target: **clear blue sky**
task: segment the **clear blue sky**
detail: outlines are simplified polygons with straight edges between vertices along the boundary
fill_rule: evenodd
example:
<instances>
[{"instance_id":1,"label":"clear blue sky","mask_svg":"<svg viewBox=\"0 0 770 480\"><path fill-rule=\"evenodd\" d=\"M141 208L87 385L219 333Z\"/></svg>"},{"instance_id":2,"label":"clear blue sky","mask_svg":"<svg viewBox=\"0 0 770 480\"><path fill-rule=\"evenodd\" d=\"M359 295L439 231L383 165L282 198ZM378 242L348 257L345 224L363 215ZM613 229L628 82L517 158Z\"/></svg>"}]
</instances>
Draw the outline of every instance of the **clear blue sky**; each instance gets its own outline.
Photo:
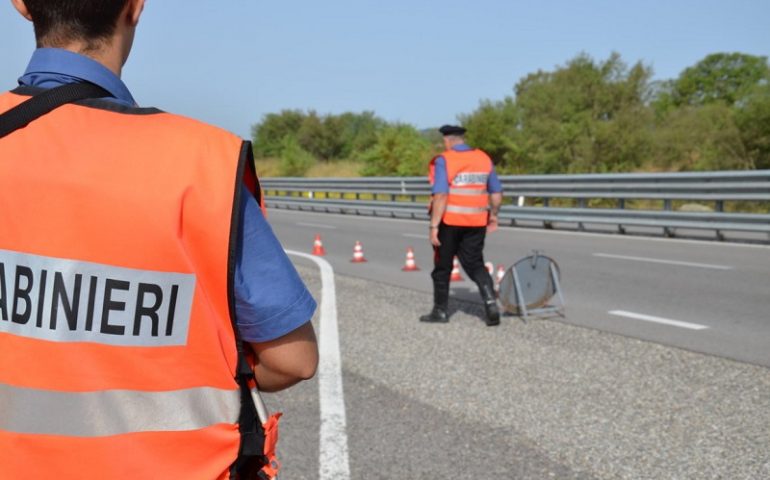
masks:
<instances>
[{"instance_id":1,"label":"clear blue sky","mask_svg":"<svg viewBox=\"0 0 770 480\"><path fill-rule=\"evenodd\" d=\"M285 109L314 109L320 113L370 110L389 121L402 121L423 129L455 121L458 114L473 112L482 99L500 99L512 93L513 85L526 74L558 67L582 51L601 61L617 50L629 65L640 60L654 69L656 79L672 78L710 53L735 51L756 55L770 56L770 0L552 0L530 1L504 0L334 0L326 2L286 0L148 0L123 78L139 103L199 118L245 136L264 114ZM31 25L18 15L8 0L0 0L0 79L3 90L14 87L34 47Z\"/></svg>"}]
</instances>

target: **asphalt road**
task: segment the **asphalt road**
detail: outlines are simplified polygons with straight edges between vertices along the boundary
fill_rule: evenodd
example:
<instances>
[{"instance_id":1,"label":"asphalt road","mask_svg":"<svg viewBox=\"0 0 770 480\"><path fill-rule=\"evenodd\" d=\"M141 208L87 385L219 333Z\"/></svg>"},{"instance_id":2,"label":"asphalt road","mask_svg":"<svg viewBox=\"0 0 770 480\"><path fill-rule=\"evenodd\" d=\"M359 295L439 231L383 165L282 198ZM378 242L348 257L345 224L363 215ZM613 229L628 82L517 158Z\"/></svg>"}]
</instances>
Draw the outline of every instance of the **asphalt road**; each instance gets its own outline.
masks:
<instances>
[{"instance_id":1,"label":"asphalt road","mask_svg":"<svg viewBox=\"0 0 770 480\"><path fill-rule=\"evenodd\" d=\"M512 228L503 228L487 237L486 260L508 267L535 249L553 258L560 267L567 315L557 321L770 367L770 246L756 245ZM269 218L275 232L286 248L311 253L314 234L320 234L330 262L336 273L427 293L431 292L429 272L432 267L432 250L427 242L427 222L344 215L300 212L272 209ZM473 302L479 302L475 284L466 280L452 284L452 297ZM419 272L402 272L407 246L414 247ZM362 242L367 263L351 263L353 245L357 240ZM414 320L431 308L430 297L412 307ZM518 317L508 317L505 322L519 322Z\"/></svg>"},{"instance_id":2,"label":"asphalt road","mask_svg":"<svg viewBox=\"0 0 770 480\"><path fill-rule=\"evenodd\" d=\"M488 329L479 318L482 310L478 304L452 300L454 313L449 324L433 325L416 322L432 295L406 284L426 275L424 270L399 286L339 272L352 267L342 255L335 262L332 243L328 241L334 266L333 287L322 285L319 266L303 257L291 256L314 296L324 304L313 319L323 345L331 336L339 339L337 374L328 368L327 355L322 351L322 366L315 378L279 394L266 396L269 407L284 412L278 453L284 465L282 478L335 480L471 478L481 480L514 479L770 479L770 369L568 324L575 306L568 304L567 321L539 320L525 323L509 318L498 327ZM321 434L341 419L329 414L329 402L343 405L343 426L331 437ZM336 330L324 319L331 296L336 306ZM329 398L329 380L340 380L341 390Z\"/></svg>"}]
</instances>

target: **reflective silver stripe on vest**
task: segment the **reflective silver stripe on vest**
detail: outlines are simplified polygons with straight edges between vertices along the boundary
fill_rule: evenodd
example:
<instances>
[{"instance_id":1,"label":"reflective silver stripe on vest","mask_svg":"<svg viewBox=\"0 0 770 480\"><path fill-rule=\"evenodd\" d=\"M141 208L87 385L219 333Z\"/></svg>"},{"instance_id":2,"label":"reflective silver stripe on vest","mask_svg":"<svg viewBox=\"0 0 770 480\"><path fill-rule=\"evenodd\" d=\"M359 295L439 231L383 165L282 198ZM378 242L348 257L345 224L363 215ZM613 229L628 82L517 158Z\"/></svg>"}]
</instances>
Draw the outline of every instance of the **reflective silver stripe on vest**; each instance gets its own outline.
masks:
<instances>
[{"instance_id":1,"label":"reflective silver stripe on vest","mask_svg":"<svg viewBox=\"0 0 770 480\"><path fill-rule=\"evenodd\" d=\"M450 188L449 191L450 194L455 195L471 196L484 195L488 194L486 188L479 189L457 188Z\"/></svg>"},{"instance_id":2,"label":"reflective silver stripe on vest","mask_svg":"<svg viewBox=\"0 0 770 480\"><path fill-rule=\"evenodd\" d=\"M447 205L446 212L449 212L461 214L473 214L486 213L488 209L487 207L464 207L451 205Z\"/></svg>"},{"instance_id":3,"label":"reflective silver stripe on vest","mask_svg":"<svg viewBox=\"0 0 770 480\"><path fill-rule=\"evenodd\" d=\"M189 431L224 423L237 424L240 410L240 396L238 390L225 390L208 387L159 392L123 390L110 390L94 392L62 392L16 387L0 383L0 430L24 434L44 434L77 437L96 437L140 432L161 431Z\"/></svg>"},{"instance_id":4,"label":"reflective silver stripe on vest","mask_svg":"<svg viewBox=\"0 0 770 480\"><path fill-rule=\"evenodd\" d=\"M486 185L488 181L489 176L489 172L463 172L459 173L452 179L451 184L455 186L476 185Z\"/></svg>"}]
</instances>

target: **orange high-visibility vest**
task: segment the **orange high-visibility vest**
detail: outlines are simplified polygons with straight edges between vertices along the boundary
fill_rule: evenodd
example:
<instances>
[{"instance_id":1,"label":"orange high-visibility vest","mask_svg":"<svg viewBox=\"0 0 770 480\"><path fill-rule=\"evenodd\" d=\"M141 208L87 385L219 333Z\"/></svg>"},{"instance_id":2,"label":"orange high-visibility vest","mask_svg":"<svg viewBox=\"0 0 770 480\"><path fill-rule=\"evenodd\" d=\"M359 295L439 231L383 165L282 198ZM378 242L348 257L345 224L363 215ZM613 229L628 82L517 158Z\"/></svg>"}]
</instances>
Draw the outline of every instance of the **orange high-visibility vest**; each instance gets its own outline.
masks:
<instances>
[{"instance_id":1,"label":"orange high-visibility vest","mask_svg":"<svg viewBox=\"0 0 770 480\"><path fill-rule=\"evenodd\" d=\"M473 150L465 151L446 150L440 156L444 157L449 183L449 190L446 209L443 217L442 222L448 225L473 227L486 226L488 222L488 199L487 182L493 168L493 164L489 156L478 148ZM435 179L434 167L435 158L431 162L429 172L429 181L432 186Z\"/></svg>"},{"instance_id":2,"label":"orange high-visibility vest","mask_svg":"<svg viewBox=\"0 0 770 480\"><path fill-rule=\"evenodd\" d=\"M89 100L63 106L0 140L0 478L54 478L58 480L179 478L208 480L229 478L241 444L238 422L242 397L236 378L238 359L233 313L233 275L238 203L250 147L236 136L196 121L152 109L125 108L103 100ZM29 97L11 92L0 95L0 113Z\"/></svg>"}]
</instances>

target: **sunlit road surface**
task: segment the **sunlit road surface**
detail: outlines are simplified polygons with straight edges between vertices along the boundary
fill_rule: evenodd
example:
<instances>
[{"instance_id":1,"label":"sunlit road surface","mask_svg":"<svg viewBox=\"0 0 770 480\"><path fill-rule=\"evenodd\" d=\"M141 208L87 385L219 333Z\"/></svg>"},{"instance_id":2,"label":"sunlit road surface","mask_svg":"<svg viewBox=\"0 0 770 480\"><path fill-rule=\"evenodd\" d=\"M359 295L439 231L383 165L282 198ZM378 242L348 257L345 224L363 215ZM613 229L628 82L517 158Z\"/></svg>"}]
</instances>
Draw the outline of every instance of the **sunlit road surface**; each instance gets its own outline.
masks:
<instances>
[{"instance_id":1,"label":"sunlit road surface","mask_svg":"<svg viewBox=\"0 0 770 480\"><path fill-rule=\"evenodd\" d=\"M486 259L494 264L509 266L535 249L553 258L560 267L567 314L564 322L770 367L770 247L766 246L609 235L584 234L545 230L504 228L487 237ZM270 221L286 248L311 253L314 234L320 234L330 263L337 273L431 293L432 251L427 239L427 222L381 219L347 215L317 214L271 209ZM475 302L479 301L475 285L468 280L452 284L453 296ZM420 272L401 272L408 246L413 247ZM357 240L362 242L367 264L351 263L353 245ZM415 314L429 310L430 302L414 306Z\"/></svg>"},{"instance_id":2,"label":"sunlit road surface","mask_svg":"<svg viewBox=\"0 0 770 480\"><path fill-rule=\"evenodd\" d=\"M298 226L298 221L334 226L321 232L328 255L324 257L334 269L341 378L346 423L343 433L349 462L348 478L534 478L770 478L770 371L760 350L768 341L762 330L761 297L762 285L752 283L753 276L767 278L768 250L676 242L669 245L639 239L641 247L622 247L611 238L552 235L534 239L535 232L499 232L489 238L490 261L509 263L538 247L554 258L562 268L567 307L565 319L537 319L525 324L515 317L505 317L500 328L485 327L478 303L453 300L451 322L445 325L422 325L416 318L430 308L429 251L416 236L424 233L423 225L388 221L414 247L421 272L402 273L404 245L361 218L350 218L350 227L324 216L272 211L270 219L285 247L310 252L316 227ZM320 452L340 438L321 438L320 391L317 378L267 400L272 408L285 412L280 450L285 467L283 478L321 478L330 467ZM294 256L295 262L318 300L322 297L320 269L313 261ZM731 342L744 345L746 362L730 361L731 350L697 353ZM367 264L350 263L354 240L363 241ZM606 255L684 262L706 266L680 265L612 257ZM718 278L719 299L710 298L712 274L733 276ZM454 296L476 300L471 285L456 289ZM602 313L603 322L584 328L590 312ZM698 340L694 345L676 345L690 334ZM592 267L587 273L580 270L581 258ZM753 343L741 334L754 328ZM691 297L701 288L708 288L701 299ZM645 291L661 295L645 302ZM713 321L729 314L734 318L721 323ZM492 257L506 252L511 261Z\"/></svg>"}]
</instances>

